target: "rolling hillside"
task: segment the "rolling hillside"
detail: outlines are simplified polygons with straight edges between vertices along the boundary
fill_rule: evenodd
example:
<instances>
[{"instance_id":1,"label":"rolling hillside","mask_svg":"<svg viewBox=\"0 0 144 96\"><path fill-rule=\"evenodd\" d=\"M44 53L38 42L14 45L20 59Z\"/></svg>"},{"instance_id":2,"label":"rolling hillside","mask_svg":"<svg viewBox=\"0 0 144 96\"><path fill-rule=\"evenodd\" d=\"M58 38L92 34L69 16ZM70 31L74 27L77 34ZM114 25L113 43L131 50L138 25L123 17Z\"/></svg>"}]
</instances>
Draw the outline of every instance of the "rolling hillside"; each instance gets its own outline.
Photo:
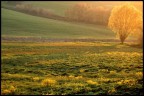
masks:
<instances>
[{"instance_id":1,"label":"rolling hillside","mask_svg":"<svg viewBox=\"0 0 144 96\"><path fill-rule=\"evenodd\" d=\"M93 25L87 24L83 24L73 23L61 21L44 18L33 16L25 14L18 12L5 9L2 8L2 36L21 36L38 37L55 38L70 38L77 39L92 38L99 39L104 38L106 39L111 38L115 38L114 33L107 28L106 27Z\"/></svg>"},{"instance_id":2,"label":"rolling hillside","mask_svg":"<svg viewBox=\"0 0 144 96\"><path fill-rule=\"evenodd\" d=\"M70 1L63 1L59 2L55 1L48 1L50 2L46 1L42 1L44 2L38 1L34 1L36 2L30 1L26 1L22 3L26 4L30 4L35 7L38 7L47 9L51 12L57 15L59 15L64 16L65 10L66 10L70 7L77 3L76 1L68 2Z\"/></svg>"}]
</instances>

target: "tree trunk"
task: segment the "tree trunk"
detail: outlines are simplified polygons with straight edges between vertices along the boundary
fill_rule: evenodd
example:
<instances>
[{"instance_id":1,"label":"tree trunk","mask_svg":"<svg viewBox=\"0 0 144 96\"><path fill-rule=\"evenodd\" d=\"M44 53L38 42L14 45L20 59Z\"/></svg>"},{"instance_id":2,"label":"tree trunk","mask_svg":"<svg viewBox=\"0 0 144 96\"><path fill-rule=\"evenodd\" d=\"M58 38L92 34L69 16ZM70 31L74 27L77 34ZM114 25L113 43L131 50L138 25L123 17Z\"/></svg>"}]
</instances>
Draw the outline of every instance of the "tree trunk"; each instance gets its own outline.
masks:
<instances>
[{"instance_id":1,"label":"tree trunk","mask_svg":"<svg viewBox=\"0 0 144 96\"><path fill-rule=\"evenodd\" d=\"M126 38L125 36L121 35L120 36L121 44L123 44Z\"/></svg>"}]
</instances>

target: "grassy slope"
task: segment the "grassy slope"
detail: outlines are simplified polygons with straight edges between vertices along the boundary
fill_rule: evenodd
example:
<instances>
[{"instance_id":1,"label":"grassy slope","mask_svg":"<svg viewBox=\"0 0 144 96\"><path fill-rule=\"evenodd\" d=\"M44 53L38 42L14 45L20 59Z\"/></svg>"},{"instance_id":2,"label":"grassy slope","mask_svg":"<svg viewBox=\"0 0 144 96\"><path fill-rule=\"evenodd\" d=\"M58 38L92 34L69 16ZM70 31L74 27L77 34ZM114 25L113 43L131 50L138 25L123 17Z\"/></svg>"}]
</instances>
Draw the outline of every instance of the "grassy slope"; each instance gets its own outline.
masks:
<instances>
[{"instance_id":1,"label":"grassy slope","mask_svg":"<svg viewBox=\"0 0 144 96\"><path fill-rule=\"evenodd\" d=\"M48 9L53 13L54 13L58 15L64 16L65 10L73 5L77 3L78 2L71 1L73 2L66 1L68 2L64 1L59 2L57 1L42 1L44 2L38 1L33 1L35 2L31 1L27 1L23 3L27 4L31 4L32 6L44 8Z\"/></svg>"},{"instance_id":2,"label":"grassy slope","mask_svg":"<svg viewBox=\"0 0 144 96\"><path fill-rule=\"evenodd\" d=\"M113 38L115 37L113 32L112 32L108 29L106 27L93 25L83 24L79 24L66 22L55 20L38 17L24 14L22 13L17 12L5 9L2 8L2 36L33 36L53 38L93 38L97 39L102 38Z\"/></svg>"}]
</instances>

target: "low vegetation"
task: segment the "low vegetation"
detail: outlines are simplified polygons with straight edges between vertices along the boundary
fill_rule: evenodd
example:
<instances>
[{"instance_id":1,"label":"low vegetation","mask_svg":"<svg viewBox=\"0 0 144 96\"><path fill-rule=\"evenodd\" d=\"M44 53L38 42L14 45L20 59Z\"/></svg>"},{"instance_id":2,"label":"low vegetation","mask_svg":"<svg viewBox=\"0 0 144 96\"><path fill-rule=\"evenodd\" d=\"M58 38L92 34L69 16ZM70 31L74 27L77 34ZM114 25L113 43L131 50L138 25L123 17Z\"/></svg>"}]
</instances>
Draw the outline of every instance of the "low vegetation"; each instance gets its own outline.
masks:
<instances>
[{"instance_id":1,"label":"low vegetation","mask_svg":"<svg viewBox=\"0 0 144 96\"><path fill-rule=\"evenodd\" d=\"M94 95L129 95L143 95L142 89L143 81L143 68L142 49L140 48L132 47L127 44L110 43L98 42L50 42L19 42L2 42L2 63L1 68L2 66L1 75L1 91L3 95L63 95Z\"/></svg>"}]
</instances>

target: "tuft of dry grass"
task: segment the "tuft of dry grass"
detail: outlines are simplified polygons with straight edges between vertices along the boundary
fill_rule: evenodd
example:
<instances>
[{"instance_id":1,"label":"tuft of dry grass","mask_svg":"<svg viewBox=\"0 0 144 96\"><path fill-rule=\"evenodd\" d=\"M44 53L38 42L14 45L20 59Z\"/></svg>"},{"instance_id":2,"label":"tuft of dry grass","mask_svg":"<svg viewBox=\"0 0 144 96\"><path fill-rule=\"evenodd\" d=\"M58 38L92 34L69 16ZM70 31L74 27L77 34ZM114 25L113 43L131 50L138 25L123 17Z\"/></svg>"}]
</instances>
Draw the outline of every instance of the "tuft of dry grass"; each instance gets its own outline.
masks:
<instances>
[{"instance_id":1,"label":"tuft of dry grass","mask_svg":"<svg viewBox=\"0 0 144 96\"><path fill-rule=\"evenodd\" d=\"M98 82L95 82L91 80L87 80L86 82L91 85L98 85Z\"/></svg>"},{"instance_id":2,"label":"tuft of dry grass","mask_svg":"<svg viewBox=\"0 0 144 96\"><path fill-rule=\"evenodd\" d=\"M2 90L2 95L10 95L14 94L14 93L16 89L14 86L9 86L9 88L4 90L3 92Z\"/></svg>"},{"instance_id":3,"label":"tuft of dry grass","mask_svg":"<svg viewBox=\"0 0 144 96\"><path fill-rule=\"evenodd\" d=\"M56 80L51 79L47 78L43 80L42 80L41 84L44 86L51 86L55 84L56 84Z\"/></svg>"},{"instance_id":4,"label":"tuft of dry grass","mask_svg":"<svg viewBox=\"0 0 144 96\"><path fill-rule=\"evenodd\" d=\"M143 73L142 72L138 72L135 74L136 78L140 79L143 78Z\"/></svg>"},{"instance_id":5,"label":"tuft of dry grass","mask_svg":"<svg viewBox=\"0 0 144 96\"><path fill-rule=\"evenodd\" d=\"M38 77L33 77L33 79L32 77L33 81L39 81L41 79Z\"/></svg>"}]
</instances>

